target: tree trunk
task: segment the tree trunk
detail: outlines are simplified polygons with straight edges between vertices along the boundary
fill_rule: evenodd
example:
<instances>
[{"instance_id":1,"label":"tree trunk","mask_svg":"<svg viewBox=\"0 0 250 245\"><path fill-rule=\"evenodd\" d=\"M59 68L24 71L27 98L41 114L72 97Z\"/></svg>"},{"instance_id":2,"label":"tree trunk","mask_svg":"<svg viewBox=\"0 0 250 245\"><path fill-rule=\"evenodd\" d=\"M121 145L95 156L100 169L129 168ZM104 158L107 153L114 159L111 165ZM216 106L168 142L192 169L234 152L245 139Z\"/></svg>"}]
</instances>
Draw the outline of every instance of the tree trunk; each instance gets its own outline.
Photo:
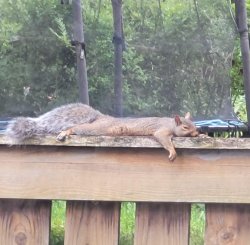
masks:
<instances>
[{"instance_id":1,"label":"tree trunk","mask_svg":"<svg viewBox=\"0 0 250 245\"><path fill-rule=\"evenodd\" d=\"M114 45L114 92L115 96L114 105L114 112L116 116L122 116L123 114L123 96L122 89L123 85L122 78L122 65L123 41L122 20L122 0L111 0L112 4L113 11L114 31L113 41Z\"/></svg>"},{"instance_id":2,"label":"tree trunk","mask_svg":"<svg viewBox=\"0 0 250 245\"><path fill-rule=\"evenodd\" d=\"M246 103L247 114L248 124L248 132L250 132L250 61L249 42L248 33L247 18L247 14L245 0L237 0L236 2L235 0L236 13L236 17L238 28L238 30L240 34L241 50L243 63L243 70L244 84Z\"/></svg>"},{"instance_id":3,"label":"tree trunk","mask_svg":"<svg viewBox=\"0 0 250 245\"><path fill-rule=\"evenodd\" d=\"M77 74L79 86L79 94L80 102L84 103L85 104L89 104L88 86L87 73L86 63L84 38L83 25L82 13L81 0L73 0L72 3L73 25L73 38L72 42L75 46L77 62Z\"/></svg>"}]
</instances>

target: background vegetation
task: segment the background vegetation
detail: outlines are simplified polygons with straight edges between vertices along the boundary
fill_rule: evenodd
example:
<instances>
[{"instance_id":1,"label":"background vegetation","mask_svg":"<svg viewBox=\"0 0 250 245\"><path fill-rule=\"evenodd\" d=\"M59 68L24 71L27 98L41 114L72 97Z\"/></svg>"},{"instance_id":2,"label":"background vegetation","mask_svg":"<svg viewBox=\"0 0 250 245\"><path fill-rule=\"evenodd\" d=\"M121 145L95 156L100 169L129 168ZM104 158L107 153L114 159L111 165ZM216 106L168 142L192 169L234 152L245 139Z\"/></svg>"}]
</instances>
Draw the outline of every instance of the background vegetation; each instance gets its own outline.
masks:
<instances>
[{"instance_id":1,"label":"background vegetation","mask_svg":"<svg viewBox=\"0 0 250 245\"><path fill-rule=\"evenodd\" d=\"M135 222L135 210L136 208L135 203L129 202L125 202L127 203L122 203L121 207L120 230L120 240L119 245L133 245L134 234ZM192 206L191 213L190 228L191 226L190 233L190 245L204 245L205 218L205 206L202 204L196 204ZM54 201L52 208L53 212L52 213L52 220L51 225L52 231L50 245L63 245L64 241L64 228L65 218L66 202L62 201Z\"/></svg>"},{"instance_id":2,"label":"background vegetation","mask_svg":"<svg viewBox=\"0 0 250 245\"><path fill-rule=\"evenodd\" d=\"M235 112L244 120L246 120L245 102L242 75L242 64L238 37L236 35L235 24L230 11L230 1L224 0L205 0L193 1L170 0L166 1L132 0L126 0L123 7L124 15L125 50L123 55L124 101L124 110L126 115L158 115L191 110L196 116L209 117L220 114L219 108L223 109L230 99L228 86L229 74L231 78L231 96ZM71 5L61 5L59 0L0 0L1 11L0 16L0 116L27 115L37 115L51 108L61 104L76 101L78 97L76 77L75 54L70 42L71 18ZM107 0L84 0L84 12L85 34L87 50L87 63L89 84L90 104L106 113L113 113L113 47L112 40L113 30L111 2ZM65 202L58 201L53 203L51 245L63 245ZM126 203L122 205L121 215L121 245L132 244L133 236L135 207L134 203ZM203 205L193 205L192 209L191 230L191 245L203 245L203 237L205 217ZM250 16L250 0L247 0L248 16Z\"/></svg>"},{"instance_id":3,"label":"background vegetation","mask_svg":"<svg viewBox=\"0 0 250 245\"><path fill-rule=\"evenodd\" d=\"M124 115L170 115L192 111L193 116L204 119L230 115L231 110L230 105L229 75L234 51L236 69L231 73L234 79L234 91L238 100L242 94L242 84L238 77L240 69L239 54L235 40L236 32L231 6L228 0L165 0L152 1L146 0L126 0L123 4L123 16L125 43L125 49L123 53L123 77ZM58 105L78 101L74 47L71 46L71 5L61 4L59 0L43 0L39 1L27 0L0 0L1 11L0 44L0 84L2 88L0 95L0 112L1 116L26 115L37 115ZM113 58L113 45L112 41L113 31L112 6L110 0L85 0L82 13L84 17L90 104L103 112L112 114L114 105L113 78L114 63Z\"/></svg>"}]
</instances>

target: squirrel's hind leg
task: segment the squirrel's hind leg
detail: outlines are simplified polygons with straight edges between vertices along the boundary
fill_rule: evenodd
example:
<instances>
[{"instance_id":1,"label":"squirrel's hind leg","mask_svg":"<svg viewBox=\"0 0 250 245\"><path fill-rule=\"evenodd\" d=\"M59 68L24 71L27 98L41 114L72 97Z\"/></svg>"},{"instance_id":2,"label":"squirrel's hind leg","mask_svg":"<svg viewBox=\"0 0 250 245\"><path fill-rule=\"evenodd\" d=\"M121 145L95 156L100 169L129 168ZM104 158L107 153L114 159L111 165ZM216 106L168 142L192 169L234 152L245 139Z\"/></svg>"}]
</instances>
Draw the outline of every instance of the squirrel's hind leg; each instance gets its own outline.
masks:
<instances>
[{"instance_id":1,"label":"squirrel's hind leg","mask_svg":"<svg viewBox=\"0 0 250 245\"><path fill-rule=\"evenodd\" d=\"M73 134L72 128L69 129L64 131L62 131L57 135L56 140L59 141L63 141L69 136Z\"/></svg>"},{"instance_id":2,"label":"squirrel's hind leg","mask_svg":"<svg viewBox=\"0 0 250 245\"><path fill-rule=\"evenodd\" d=\"M61 131L58 135L56 139L59 141L64 141L68 136L73 135L102 135L105 131L105 127L102 125L98 123L92 122L94 123L88 123L74 126L66 130Z\"/></svg>"}]
</instances>

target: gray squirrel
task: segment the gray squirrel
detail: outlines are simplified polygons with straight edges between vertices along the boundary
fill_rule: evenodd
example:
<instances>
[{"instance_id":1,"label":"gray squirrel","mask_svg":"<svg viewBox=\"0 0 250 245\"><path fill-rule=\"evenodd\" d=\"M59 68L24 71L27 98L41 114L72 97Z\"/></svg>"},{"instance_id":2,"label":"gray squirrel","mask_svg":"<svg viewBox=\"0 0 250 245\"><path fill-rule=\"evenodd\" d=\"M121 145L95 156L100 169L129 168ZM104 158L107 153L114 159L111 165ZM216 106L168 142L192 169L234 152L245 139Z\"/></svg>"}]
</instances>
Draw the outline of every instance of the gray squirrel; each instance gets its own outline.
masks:
<instances>
[{"instance_id":1,"label":"gray squirrel","mask_svg":"<svg viewBox=\"0 0 250 245\"><path fill-rule=\"evenodd\" d=\"M190 113L186 113L185 117L175 116L174 118L164 117L125 118L118 118L103 114L100 112L87 105L79 103L75 103L62 106L54 109L36 118L26 117L17 117L12 120L7 127L5 135L17 143L21 143L26 139L38 135L46 135L50 134L57 135L57 140L62 141L67 137L71 135L92 135L99 136L103 135L110 136L153 136L165 149L169 151L169 160L172 161L176 158L176 152L173 144L171 140L173 136L177 136L181 137L188 136L194 137L199 135L197 128L190 119Z\"/></svg>"}]
</instances>

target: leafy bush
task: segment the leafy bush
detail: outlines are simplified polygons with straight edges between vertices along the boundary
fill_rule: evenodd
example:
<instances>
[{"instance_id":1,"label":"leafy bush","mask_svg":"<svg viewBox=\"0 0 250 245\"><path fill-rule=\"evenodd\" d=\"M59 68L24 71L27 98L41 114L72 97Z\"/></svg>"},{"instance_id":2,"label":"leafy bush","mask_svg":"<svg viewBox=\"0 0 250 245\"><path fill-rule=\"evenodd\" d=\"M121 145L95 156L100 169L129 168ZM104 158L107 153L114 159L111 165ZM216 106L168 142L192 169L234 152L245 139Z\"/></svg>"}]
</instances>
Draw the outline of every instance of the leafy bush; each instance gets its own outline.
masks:
<instances>
[{"instance_id":1,"label":"leafy bush","mask_svg":"<svg viewBox=\"0 0 250 245\"><path fill-rule=\"evenodd\" d=\"M129 202L125 202L127 203L122 203L121 207L120 230L120 240L119 245L132 245L134 239L135 217L135 203ZM52 213L51 230L52 228L51 234L50 245L64 245L64 230L65 218L66 202L62 201L54 201L52 207ZM190 234L190 245L204 245L205 216L205 206L201 204L192 204L190 227L191 225Z\"/></svg>"},{"instance_id":2,"label":"leafy bush","mask_svg":"<svg viewBox=\"0 0 250 245\"><path fill-rule=\"evenodd\" d=\"M190 230L190 245L202 245L204 244L204 240L205 222L205 205L201 204L193 204L192 207L191 211Z\"/></svg>"},{"instance_id":3,"label":"leafy bush","mask_svg":"<svg viewBox=\"0 0 250 245\"><path fill-rule=\"evenodd\" d=\"M122 203L121 208L120 228L120 245L129 245L133 244L134 235L135 219L135 203L129 202L125 202L127 203Z\"/></svg>"},{"instance_id":4,"label":"leafy bush","mask_svg":"<svg viewBox=\"0 0 250 245\"><path fill-rule=\"evenodd\" d=\"M64 243L64 230L65 220L66 202L64 201L53 201L52 207L51 224L51 231L50 244L53 245L63 245Z\"/></svg>"}]
</instances>

